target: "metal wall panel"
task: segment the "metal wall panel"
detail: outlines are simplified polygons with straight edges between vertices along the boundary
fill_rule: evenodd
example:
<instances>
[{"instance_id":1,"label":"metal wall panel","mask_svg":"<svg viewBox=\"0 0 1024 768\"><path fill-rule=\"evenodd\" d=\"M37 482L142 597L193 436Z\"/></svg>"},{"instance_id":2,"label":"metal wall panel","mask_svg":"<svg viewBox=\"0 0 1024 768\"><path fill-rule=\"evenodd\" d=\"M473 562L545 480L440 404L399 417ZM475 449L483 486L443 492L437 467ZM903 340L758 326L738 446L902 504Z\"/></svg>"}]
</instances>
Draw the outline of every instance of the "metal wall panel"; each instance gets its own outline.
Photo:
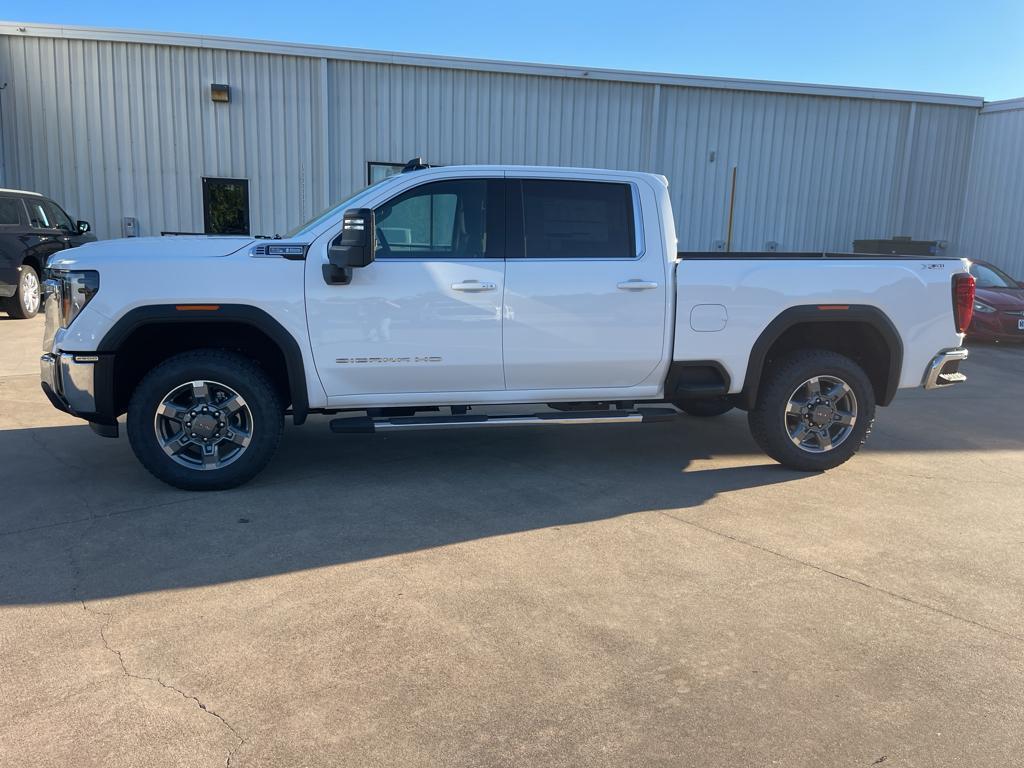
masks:
<instances>
[{"instance_id":1,"label":"metal wall panel","mask_svg":"<svg viewBox=\"0 0 1024 768\"><path fill-rule=\"evenodd\" d=\"M959 230L966 186L974 128L978 115L978 110L917 103L914 135L909 153L909 173L906 198L901 208L902 215L893 228L893 234L911 236L915 239L948 241L948 253L956 253L959 245Z\"/></svg>"},{"instance_id":2,"label":"metal wall panel","mask_svg":"<svg viewBox=\"0 0 1024 768\"><path fill-rule=\"evenodd\" d=\"M960 251L962 255L992 262L1000 266L1016 279L1024 280L1024 100L1013 109L982 110L977 123L964 211Z\"/></svg>"},{"instance_id":3,"label":"metal wall panel","mask_svg":"<svg viewBox=\"0 0 1024 768\"><path fill-rule=\"evenodd\" d=\"M732 168L737 167L732 244L733 250L761 250L771 240L782 250L849 250L855 238L888 236L891 231L900 154L910 105L900 103L671 87L661 89L661 121L657 143L657 170L669 177L681 250L711 250L714 242L727 240Z\"/></svg>"},{"instance_id":4,"label":"metal wall panel","mask_svg":"<svg viewBox=\"0 0 1024 768\"><path fill-rule=\"evenodd\" d=\"M121 236L121 216L138 217L142 234L157 234L160 230L203 231L202 176L249 178L252 232L280 233L323 206L322 163L313 160L320 145L318 60L277 55L85 40L2 36L0 42L0 66L8 86L3 92L6 184L40 191L58 200L72 215L92 221L100 238ZM232 85L231 104L211 102L208 87L217 81Z\"/></svg>"},{"instance_id":5,"label":"metal wall panel","mask_svg":"<svg viewBox=\"0 0 1024 768\"><path fill-rule=\"evenodd\" d=\"M100 237L119 236L121 216L137 216L144 235L166 230L202 230L202 176L249 178L252 232L282 233L366 182L366 161L400 162L419 154L432 163L510 163L588 166L656 171L668 176L683 250L705 250L726 237L731 169L737 167L733 249L761 249L771 240L784 250L847 250L855 239L907 234L923 239L943 239L959 249L959 225L982 229L962 214L977 109L969 99L941 105L925 95L856 93L857 97L748 87L703 87L637 75L639 82L568 69L531 74L527 65L475 69L466 62L420 64L369 52L330 56L327 49L310 49L309 54L245 50L241 43L218 48L215 40L182 38L180 45L63 29L55 36L0 34L0 81L10 83L0 96L3 107L3 184L36 189L57 198L73 215L92 220ZM211 103L208 88L215 81L232 86L231 104ZM983 189L968 196L978 214L984 212ZM1006 194L1023 194L1007 175ZM984 153L980 134L973 154Z\"/></svg>"},{"instance_id":6,"label":"metal wall panel","mask_svg":"<svg viewBox=\"0 0 1024 768\"><path fill-rule=\"evenodd\" d=\"M485 163L557 165L643 169L649 146L651 105L655 86L341 61L329 61L331 191L335 199L366 183L366 161L402 162L420 154L427 162L447 165Z\"/></svg>"}]
</instances>

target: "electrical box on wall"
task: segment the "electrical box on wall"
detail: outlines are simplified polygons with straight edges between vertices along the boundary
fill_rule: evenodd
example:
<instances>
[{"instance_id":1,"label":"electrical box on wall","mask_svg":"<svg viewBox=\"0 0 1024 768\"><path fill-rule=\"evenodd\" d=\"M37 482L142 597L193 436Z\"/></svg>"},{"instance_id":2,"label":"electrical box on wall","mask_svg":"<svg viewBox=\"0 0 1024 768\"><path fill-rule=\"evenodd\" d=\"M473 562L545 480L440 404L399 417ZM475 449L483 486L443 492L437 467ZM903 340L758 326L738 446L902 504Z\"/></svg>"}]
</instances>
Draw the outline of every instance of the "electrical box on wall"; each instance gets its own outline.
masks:
<instances>
[{"instance_id":1,"label":"electrical box on wall","mask_svg":"<svg viewBox=\"0 0 1024 768\"><path fill-rule=\"evenodd\" d=\"M139 237L139 226L137 218L128 216L122 218L122 237L130 238L130 237Z\"/></svg>"}]
</instances>

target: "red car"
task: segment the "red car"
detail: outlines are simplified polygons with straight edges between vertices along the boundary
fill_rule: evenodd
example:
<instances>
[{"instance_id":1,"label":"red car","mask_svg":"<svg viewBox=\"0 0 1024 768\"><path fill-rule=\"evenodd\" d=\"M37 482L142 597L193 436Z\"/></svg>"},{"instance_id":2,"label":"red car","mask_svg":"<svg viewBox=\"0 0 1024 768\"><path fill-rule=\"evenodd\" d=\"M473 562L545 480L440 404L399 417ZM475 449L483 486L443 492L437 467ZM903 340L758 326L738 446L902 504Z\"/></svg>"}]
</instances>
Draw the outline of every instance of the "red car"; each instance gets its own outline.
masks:
<instances>
[{"instance_id":1,"label":"red car","mask_svg":"<svg viewBox=\"0 0 1024 768\"><path fill-rule=\"evenodd\" d=\"M995 266L986 262L974 261L970 268L970 273L976 278L976 294L972 321L967 333L971 338L986 340L1003 340L1024 341L1024 284L1011 278Z\"/></svg>"}]
</instances>

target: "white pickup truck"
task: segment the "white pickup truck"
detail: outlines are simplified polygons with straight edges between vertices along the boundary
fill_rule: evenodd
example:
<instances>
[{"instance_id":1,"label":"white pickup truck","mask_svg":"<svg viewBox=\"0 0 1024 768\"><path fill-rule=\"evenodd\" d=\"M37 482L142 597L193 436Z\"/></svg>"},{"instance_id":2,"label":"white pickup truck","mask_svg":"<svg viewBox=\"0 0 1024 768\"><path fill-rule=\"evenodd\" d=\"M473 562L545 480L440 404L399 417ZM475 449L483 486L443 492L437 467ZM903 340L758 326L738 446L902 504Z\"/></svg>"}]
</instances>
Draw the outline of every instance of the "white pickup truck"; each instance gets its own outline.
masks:
<instances>
[{"instance_id":1,"label":"white pickup truck","mask_svg":"<svg viewBox=\"0 0 1024 768\"><path fill-rule=\"evenodd\" d=\"M648 173L514 166L427 167L412 161L406 171L370 186L282 238L174 237L104 241L57 254L48 265L42 389L56 407L89 421L96 433L116 438L119 416L126 413L129 441L142 464L160 480L186 489L222 489L246 482L269 463L288 415L299 425L312 413L338 414L329 424L335 432L601 424L628 425L690 416L716 416L734 407L746 410L753 435L766 454L792 468L817 472L837 466L857 452L870 430L877 405L888 405L899 388L948 386L962 380L963 338L973 306L974 283L965 260L821 253L679 253L666 178Z\"/></svg>"}]
</instances>

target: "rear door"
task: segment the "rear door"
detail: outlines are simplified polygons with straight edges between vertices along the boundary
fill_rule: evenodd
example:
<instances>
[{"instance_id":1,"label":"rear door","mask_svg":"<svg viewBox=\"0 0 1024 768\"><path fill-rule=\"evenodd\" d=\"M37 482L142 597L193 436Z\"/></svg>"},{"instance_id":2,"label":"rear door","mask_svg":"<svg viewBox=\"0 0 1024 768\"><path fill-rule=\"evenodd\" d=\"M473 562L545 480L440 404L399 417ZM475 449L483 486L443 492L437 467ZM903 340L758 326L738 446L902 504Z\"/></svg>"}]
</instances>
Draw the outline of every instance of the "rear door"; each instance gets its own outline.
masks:
<instances>
[{"instance_id":1,"label":"rear door","mask_svg":"<svg viewBox=\"0 0 1024 768\"><path fill-rule=\"evenodd\" d=\"M373 264L354 270L351 283L344 285L326 284L318 264L326 260L326 244L335 234L322 241L320 259L311 259L306 278L307 312L311 342L319 375L330 399L381 395L502 390L504 386L501 351L501 303L504 284L504 181L499 178L473 177L429 181L405 190L375 207L378 246Z\"/></svg>"},{"instance_id":2,"label":"rear door","mask_svg":"<svg viewBox=\"0 0 1024 768\"><path fill-rule=\"evenodd\" d=\"M507 259L503 340L506 387L511 390L626 388L642 384L659 368L664 352L668 288L665 259L658 244L645 247L640 209L640 191L633 182L611 179L585 180L524 175L509 182L509 251Z\"/></svg>"}]
</instances>

